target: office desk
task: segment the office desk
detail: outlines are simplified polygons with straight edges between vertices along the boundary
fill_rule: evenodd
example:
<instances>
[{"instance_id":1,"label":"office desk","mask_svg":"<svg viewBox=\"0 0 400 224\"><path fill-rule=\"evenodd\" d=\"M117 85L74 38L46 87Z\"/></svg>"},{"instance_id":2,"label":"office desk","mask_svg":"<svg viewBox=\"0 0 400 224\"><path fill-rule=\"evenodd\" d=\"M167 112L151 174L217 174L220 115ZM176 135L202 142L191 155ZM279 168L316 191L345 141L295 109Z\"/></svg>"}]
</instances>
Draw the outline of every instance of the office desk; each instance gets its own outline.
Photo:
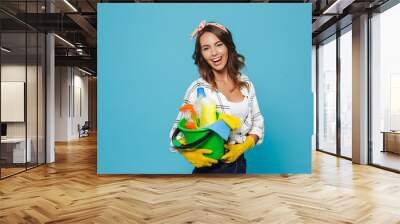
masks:
<instances>
[{"instance_id":1,"label":"office desk","mask_svg":"<svg viewBox=\"0 0 400 224\"><path fill-rule=\"evenodd\" d=\"M30 138L27 138L27 149L25 152L25 138L7 138L5 139L1 139L1 153L2 159L4 159L9 163L20 163L31 162L31 146L32 142ZM24 160L27 159L27 161Z\"/></svg>"},{"instance_id":2,"label":"office desk","mask_svg":"<svg viewBox=\"0 0 400 224\"><path fill-rule=\"evenodd\" d=\"M381 152L390 152L400 154L400 132L398 131L385 131L380 133L383 133L383 151Z\"/></svg>"}]
</instances>

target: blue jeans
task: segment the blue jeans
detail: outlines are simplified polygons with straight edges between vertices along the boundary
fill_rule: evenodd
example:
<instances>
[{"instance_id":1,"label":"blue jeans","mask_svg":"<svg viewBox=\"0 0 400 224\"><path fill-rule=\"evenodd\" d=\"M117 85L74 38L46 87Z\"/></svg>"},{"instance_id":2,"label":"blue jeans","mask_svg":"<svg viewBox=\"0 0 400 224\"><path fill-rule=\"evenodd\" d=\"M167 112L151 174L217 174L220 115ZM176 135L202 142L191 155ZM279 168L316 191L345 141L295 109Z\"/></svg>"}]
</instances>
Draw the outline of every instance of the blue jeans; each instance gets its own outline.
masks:
<instances>
[{"instance_id":1,"label":"blue jeans","mask_svg":"<svg viewBox=\"0 0 400 224\"><path fill-rule=\"evenodd\" d=\"M218 174L216 173L223 174L245 174L246 172L246 160L242 154L235 162L231 163L224 163L220 160L218 164L214 164L214 165L210 167L206 167L196 168L193 170L192 174L198 174L213 173Z\"/></svg>"}]
</instances>

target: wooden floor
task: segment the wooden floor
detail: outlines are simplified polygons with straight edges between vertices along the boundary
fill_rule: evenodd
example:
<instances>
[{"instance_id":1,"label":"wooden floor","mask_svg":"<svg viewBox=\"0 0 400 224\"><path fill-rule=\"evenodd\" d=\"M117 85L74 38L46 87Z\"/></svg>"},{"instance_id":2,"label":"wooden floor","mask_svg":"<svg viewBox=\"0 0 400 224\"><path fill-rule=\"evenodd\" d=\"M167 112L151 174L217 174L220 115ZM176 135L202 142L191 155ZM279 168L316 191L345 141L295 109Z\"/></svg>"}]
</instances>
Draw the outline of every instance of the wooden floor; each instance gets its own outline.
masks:
<instances>
[{"instance_id":1,"label":"wooden floor","mask_svg":"<svg viewBox=\"0 0 400 224\"><path fill-rule=\"evenodd\" d=\"M96 171L96 137L89 137L79 141L56 145L56 163L39 167L0 181L0 223L180 223L331 223L400 223L400 175L369 166L352 165L350 161L336 158L319 152L313 154L313 175L255 175L222 177L224 176L205 176L201 177L185 176L139 176L131 175L97 176Z\"/></svg>"},{"instance_id":2,"label":"wooden floor","mask_svg":"<svg viewBox=\"0 0 400 224\"><path fill-rule=\"evenodd\" d=\"M25 166L24 168L19 168L20 167L16 168L1 168L1 178L7 177L17 173L25 171L26 170Z\"/></svg>"}]
</instances>

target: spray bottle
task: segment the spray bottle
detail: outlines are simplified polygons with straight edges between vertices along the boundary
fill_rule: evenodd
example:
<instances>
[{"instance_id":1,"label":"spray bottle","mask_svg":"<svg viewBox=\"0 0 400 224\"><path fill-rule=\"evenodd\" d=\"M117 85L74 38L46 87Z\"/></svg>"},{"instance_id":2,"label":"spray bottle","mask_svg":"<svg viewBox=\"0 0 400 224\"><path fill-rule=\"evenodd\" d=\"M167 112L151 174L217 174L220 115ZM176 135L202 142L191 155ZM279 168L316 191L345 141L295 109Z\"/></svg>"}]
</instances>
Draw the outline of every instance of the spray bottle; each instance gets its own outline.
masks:
<instances>
[{"instance_id":1,"label":"spray bottle","mask_svg":"<svg viewBox=\"0 0 400 224\"><path fill-rule=\"evenodd\" d=\"M185 104L180 108L180 112L184 113L183 114L183 118L186 119L185 128L190 129L196 129L198 128L197 121L198 119L194 108L192 104Z\"/></svg>"}]
</instances>

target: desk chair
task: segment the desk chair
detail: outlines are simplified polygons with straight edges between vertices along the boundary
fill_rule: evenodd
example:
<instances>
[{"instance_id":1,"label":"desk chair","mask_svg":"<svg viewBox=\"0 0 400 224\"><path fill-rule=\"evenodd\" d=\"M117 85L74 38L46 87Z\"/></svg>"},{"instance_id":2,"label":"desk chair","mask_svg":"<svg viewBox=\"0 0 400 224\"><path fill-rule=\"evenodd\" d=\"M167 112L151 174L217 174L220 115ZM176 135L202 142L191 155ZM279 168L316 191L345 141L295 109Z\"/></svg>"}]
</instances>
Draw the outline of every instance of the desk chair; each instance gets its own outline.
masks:
<instances>
[{"instance_id":1,"label":"desk chair","mask_svg":"<svg viewBox=\"0 0 400 224\"><path fill-rule=\"evenodd\" d=\"M90 134L88 133L90 128L89 121L85 121L84 125L80 127L79 123L78 126L79 138L82 137L86 137Z\"/></svg>"}]
</instances>

